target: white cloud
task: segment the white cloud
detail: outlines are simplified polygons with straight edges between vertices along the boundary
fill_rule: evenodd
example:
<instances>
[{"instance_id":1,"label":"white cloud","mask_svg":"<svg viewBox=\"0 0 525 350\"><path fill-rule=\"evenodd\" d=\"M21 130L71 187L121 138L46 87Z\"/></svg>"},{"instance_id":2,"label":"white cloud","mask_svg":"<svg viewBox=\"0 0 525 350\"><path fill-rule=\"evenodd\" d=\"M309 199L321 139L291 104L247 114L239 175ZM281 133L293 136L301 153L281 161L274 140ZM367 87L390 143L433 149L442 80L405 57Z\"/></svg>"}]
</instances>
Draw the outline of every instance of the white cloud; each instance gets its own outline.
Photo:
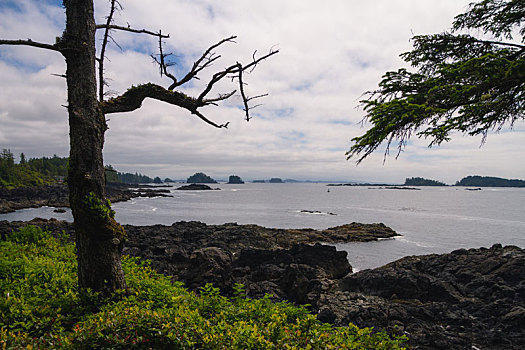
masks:
<instances>
[{"instance_id":1,"label":"white cloud","mask_svg":"<svg viewBox=\"0 0 525 350\"><path fill-rule=\"evenodd\" d=\"M272 177L403 182L405 177L423 176L451 183L467 175L476 174L523 178L525 167L518 159L525 159L523 128L517 124L515 132L489 136L486 145L479 149L480 139L458 136L451 143L429 150L424 140L415 140L396 161L392 155L383 166L383 155L380 150L356 167L352 161L346 161L344 153L350 146L350 140L367 130L358 126L364 112L355 108L362 93L375 88L384 72L402 66L399 54L410 49L411 35L438 32L449 29L454 16L465 9L470 0L413 0L383 1L334 0L322 2L310 0L265 1L245 0L212 1L208 0L161 0L151 1L130 0L122 2L125 9L116 16L117 23L170 33L164 47L178 55L178 72L187 67L210 45L225 37L238 34L237 42L225 45L217 51L223 57L202 78L183 89L187 94L196 94L213 72L237 61L248 62L256 48L261 55L275 47L281 52L259 65L247 78L247 92L251 95L268 92L269 96L261 100L263 105L253 111L254 120L244 123L238 99L205 110L207 117L219 123L232 122L227 130L210 127L185 111L158 101L146 101L142 109L131 113L108 116L110 128L106 134L105 161L124 171L137 171L153 176L184 178L199 170L221 178L235 172L244 178L265 178ZM32 156L68 154L67 126L65 81L50 74L65 72L64 60L59 54L33 48L11 48L0 45L0 138L1 146ZM110 44L106 69L111 91L123 92L131 85L150 81L169 86L169 81L161 79L149 55L158 48L155 38L116 31L113 36L125 51ZM34 0L22 0L22 12L3 10L0 14L0 38L23 38L51 42L61 34L64 15L60 7L45 6ZM98 23L105 21L109 1L95 0ZM214 93L230 91L236 86L222 83Z\"/></svg>"}]
</instances>

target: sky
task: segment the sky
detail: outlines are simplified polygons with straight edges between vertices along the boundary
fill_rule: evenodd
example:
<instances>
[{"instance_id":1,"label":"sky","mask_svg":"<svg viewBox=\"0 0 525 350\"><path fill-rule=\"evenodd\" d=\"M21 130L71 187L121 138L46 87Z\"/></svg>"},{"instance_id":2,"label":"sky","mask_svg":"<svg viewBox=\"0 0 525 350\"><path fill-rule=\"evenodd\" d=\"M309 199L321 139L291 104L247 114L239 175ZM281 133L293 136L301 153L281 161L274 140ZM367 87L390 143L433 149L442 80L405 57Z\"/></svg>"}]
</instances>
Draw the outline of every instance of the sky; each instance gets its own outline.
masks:
<instances>
[{"instance_id":1,"label":"sky","mask_svg":"<svg viewBox=\"0 0 525 350\"><path fill-rule=\"evenodd\" d=\"M470 0L328 0L324 1L302 0L119 0L124 9L115 16L115 24L170 33L163 50L174 53L173 73L180 77L208 47L226 37L237 35L236 42L221 46L215 51L222 56L213 66L180 90L196 97L214 72L236 62L249 63L255 50L262 55L275 48L280 52L258 65L245 79L247 95L269 94L256 102L263 104L251 111L253 119L246 123L238 95L226 102L201 110L207 117L219 124L230 122L228 129L214 128L182 109L159 101L146 100L142 108L133 112L109 115L104 150L104 162L123 172L137 172L162 178L185 179L196 172L203 172L219 180L235 174L246 180L271 178L402 183L405 178L419 176L453 184L464 176L477 175L525 179L525 122L516 123L513 129L490 134L483 146L480 138L455 134L452 141L430 149L427 140L412 139L397 159L395 148L385 160L383 147L357 166L354 160L346 160L345 152L352 146L351 139L364 133L371 124L361 123L365 114L358 104L363 92L375 89L384 72L407 66L398 55L411 49L410 39L413 35L436 33L450 29L454 16L465 11ZM32 47L12 47L1 45L0 53L0 148L8 148L17 156L23 152L27 157L68 156L69 147L66 82L59 75L65 74L65 61L59 53ZM152 82L168 87L172 81L161 77L150 56L158 51L155 37L114 31L113 37L119 46L111 42L107 48L106 73L110 93L121 94L131 85ZM60 0L0 0L0 39L27 39L52 44L64 29L65 15ZM109 0L95 0L96 23L104 23L109 7ZM232 91L236 86L227 82L214 89L215 94Z\"/></svg>"}]
</instances>

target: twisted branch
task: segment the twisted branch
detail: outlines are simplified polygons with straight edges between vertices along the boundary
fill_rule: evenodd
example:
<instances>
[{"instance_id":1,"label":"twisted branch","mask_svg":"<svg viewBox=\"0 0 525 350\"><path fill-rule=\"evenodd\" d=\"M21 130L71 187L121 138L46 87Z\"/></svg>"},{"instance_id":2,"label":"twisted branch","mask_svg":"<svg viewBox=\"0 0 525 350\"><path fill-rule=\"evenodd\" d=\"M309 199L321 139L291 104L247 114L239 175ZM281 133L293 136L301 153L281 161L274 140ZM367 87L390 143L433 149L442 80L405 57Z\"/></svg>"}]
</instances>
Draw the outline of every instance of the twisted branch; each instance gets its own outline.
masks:
<instances>
[{"instance_id":1,"label":"twisted branch","mask_svg":"<svg viewBox=\"0 0 525 350\"><path fill-rule=\"evenodd\" d=\"M203 103L178 91L170 91L158 85L151 83L129 88L123 95L98 103L103 114L107 114L133 111L140 108L144 99L151 98L175 105L187 110L198 117L202 120L211 125L218 128L223 128L227 127L228 123L224 124L217 124L207 118L198 111L198 108L203 106Z\"/></svg>"}]
</instances>

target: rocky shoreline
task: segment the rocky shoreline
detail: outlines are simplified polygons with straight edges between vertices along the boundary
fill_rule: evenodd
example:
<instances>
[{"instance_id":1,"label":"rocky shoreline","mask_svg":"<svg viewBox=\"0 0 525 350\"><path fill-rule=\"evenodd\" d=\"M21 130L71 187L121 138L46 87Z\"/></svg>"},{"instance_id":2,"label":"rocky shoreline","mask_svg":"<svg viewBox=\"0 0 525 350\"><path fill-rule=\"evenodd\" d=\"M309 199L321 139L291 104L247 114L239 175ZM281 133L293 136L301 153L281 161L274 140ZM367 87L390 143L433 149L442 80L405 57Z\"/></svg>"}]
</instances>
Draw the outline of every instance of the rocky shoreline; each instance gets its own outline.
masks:
<instances>
[{"instance_id":1,"label":"rocky shoreline","mask_svg":"<svg viewBox=\"0 0 525 350\"><path fill-rule=\"evenodd\" d=\"M300 304L309 304L320 320L338 325L345 325L351 322L363 327L369 326L409 336L411 347L419 349L519 349L525 346L525 251L517 247L496 245L488 249L461 249L448 254L407 257L376 269L353 273L345 252L338 251L329 243L372 240L396 236L395 232L382 224L350 224L324 230L289 230L264 228L256 225L239 225L232 223L221 225L208 225L198 222L181 222L171 225L135 226L125 225L129 237L124 249L125 254L150 259L153 269L184 282L189 289L197 289L210 281L229 296L235 283L243 283L249 297L260 297L271 293L276 300L287 300ZM37 219L28 222L0 222L0 236L28 223L47 228L54 232L67 232L74 235L72 224L64 221Z\"/></svg>"},{"instance_id":2,"label":"rocky shoreline","mask_svg":"<svg viewBox=\"0 0 525 350\"><path fill-rule=\"evenodd\" d=\"M50 206L60 208L69 207L69 192L67 186L62 184L42 186L27 187L12 189L11 190L0 188L0 214L7 213L26 208L36 208L44 206ZM170 191L168 189L145 185L134 185L111 183L106 188L107 198L112 202L116 202L125 201L137 197L154 197L161 196L168 197Z\"/></svg>"}]
</instances>

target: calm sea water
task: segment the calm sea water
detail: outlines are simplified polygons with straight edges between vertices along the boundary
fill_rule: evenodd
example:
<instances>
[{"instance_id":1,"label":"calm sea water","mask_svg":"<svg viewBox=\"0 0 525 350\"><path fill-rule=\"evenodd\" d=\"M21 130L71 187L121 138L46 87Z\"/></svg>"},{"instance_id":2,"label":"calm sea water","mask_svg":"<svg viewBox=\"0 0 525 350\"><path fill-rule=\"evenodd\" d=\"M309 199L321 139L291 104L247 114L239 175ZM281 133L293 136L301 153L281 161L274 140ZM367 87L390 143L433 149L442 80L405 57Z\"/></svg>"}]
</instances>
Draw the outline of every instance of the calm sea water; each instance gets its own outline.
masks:
<instances>
[{"instance_id":1,"label":"calm sea water","mask_svg":"<svg viewBox=\"0 0 525 350\"><path fill-rule=\"evenodd\" d=\"M419 191L385 189L362 187L328 187L324 184L250 184L240 185L219 184L220 191L172 191L173 198L140 198L114 204L117 220L124 224L141 225L164 224L169 225L174 222L196 220L211 224L234 222L241 224L256 224L268 227L285 228L311 228L322 229L352 222L373 223L382 222L403 236L397 238L375 242L339 244L338 249L347 251L354 270L377 267L405 256L448 252L460 248L471 248L488 247L496 243L525 247L525 189L507 188L485 188L480 191L468 191L463 188L449 187L422 187ZM21 210L15 213L0 215L0 220L28 220L35 217L66 219L71 220L71 213L59 214L53 212L53 208L42 208ZM313 211L317 213L305 213L301 210Z\"/></svg>"}]
</instances>

